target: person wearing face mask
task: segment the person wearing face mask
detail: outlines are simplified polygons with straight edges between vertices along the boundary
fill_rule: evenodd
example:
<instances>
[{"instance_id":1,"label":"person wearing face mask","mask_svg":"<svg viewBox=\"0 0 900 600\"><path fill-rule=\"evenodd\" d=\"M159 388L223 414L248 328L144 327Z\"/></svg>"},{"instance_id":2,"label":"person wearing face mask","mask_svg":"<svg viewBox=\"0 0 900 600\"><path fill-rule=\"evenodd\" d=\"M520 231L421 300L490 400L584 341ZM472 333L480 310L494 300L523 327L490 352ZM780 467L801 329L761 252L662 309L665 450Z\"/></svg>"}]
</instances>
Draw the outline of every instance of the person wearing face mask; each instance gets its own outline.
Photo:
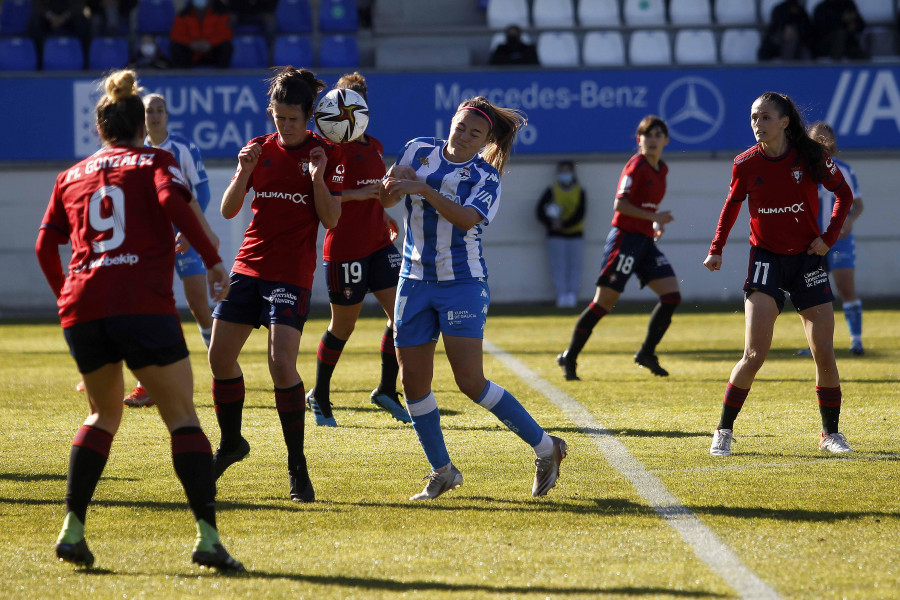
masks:
<instances>
[{"instance_id":1,"label":"person wearing face mask","mask_svg":"<svg viewBox=\"0 0 900 600\"><path fill-rule=\"evenodd\" d=\"M498 45L491 54L489 63L492 65L535 65L539 62L535 46L524 42L522 36L522 30L516 25L510 25L505 32L506 37L505 42Z\"/></svg>"},{"instance_id":2,"label":"person wearing face mask","mask_svg":"<svg viewBox=\"0 0 900 600\"><path fill-rule=\"evenodd\" d=\"M577 303L577 294L580 283L582 264L584 218L586 205L585 194L575 175L574 162L566 160L558 163L555 183L546 189L537 206L536 217L547 229L547 248L553 282L557 297L556 304L557 308L574 307Z\"/></svg>"},{"instance_id":3,"label":"person wearing face mask","mask_svg":"<svg viewBox=\"0 0 900 600\"><path fill-rule=\"evenodd\" d=\"M145 34L140 37L137 52L130 63L133 67L139 69L164 69L169 68L170 64L168 59L162 51L153 35L149 34Z\"/></svg>"},{"instance_id":4,"label":"person wearing face mask","mask_svg":"<svg viewBox=\"0 0 900 600\"><path fill-rule=\"evenodd\" d=\"M681 301L678 282L672 267L656 243L663 233L665 224L675 220L670 211L659 211L658 207L665 195L668 166L660 158L669 140L667 123L655 114L643 117L636 130L638 151L627 163L621 174L615 198L612 228L606 240L595 296L576 322L569 347L557 357L557 364L564 369L565 380L578 380L576 373L576 359L600 320L612 310L632 275L637 275L641 287L647 286L659 296L659 301L653 310L644 343L634 356L634 362L657 376L668 377L668 372L659 365L655 350L670 325L673 314Z\"/></svg>"},{"instance_id":5,"label":"person wearing face mask","mask_svg":"<svg viewBox=\"0 0 900 600\"><path fill-rule=\"evenodd\" d=\"M189 0L182 11L175 17L170 35L171 41L170 52L174 68L190 68L198 66L211 66L221 68L229 68L233 52L233 31L230 24L230 18L215 0Z\"/></svg>"}]
</instances>

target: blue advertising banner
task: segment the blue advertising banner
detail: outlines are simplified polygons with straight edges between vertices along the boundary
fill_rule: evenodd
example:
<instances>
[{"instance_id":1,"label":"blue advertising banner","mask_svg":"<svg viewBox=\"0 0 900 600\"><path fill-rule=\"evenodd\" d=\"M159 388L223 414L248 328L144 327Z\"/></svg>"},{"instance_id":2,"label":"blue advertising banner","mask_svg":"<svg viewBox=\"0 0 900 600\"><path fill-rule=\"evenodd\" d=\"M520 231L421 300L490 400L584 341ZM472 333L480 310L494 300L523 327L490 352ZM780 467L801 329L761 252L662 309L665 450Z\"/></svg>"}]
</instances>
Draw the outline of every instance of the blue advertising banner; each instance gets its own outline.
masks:
<instances>
[{"instance_id":1,"label":"blue advertising banner","mask_svg":"<svg viewBox=\"0 0 900 600\"><path fill-rule=\"evenodd\" d=\"M387 154L396 154L411 137L445 136L457 103L473 95L484 95L497 104L525 111L530 121L519 137L515 151L521 154L576 154L632 151L635 147L634 130L641 117L654 112L670 124L671 151L734 151L753 144L749 123L749 106L760 93L773 89L793 96L809 121L824 119L833 124L844 149L900 149L900 67L872 65L832 66L641 70L535 70L424 73L370 73L368 77L371 120L368 132L383 141ZM72 160L91 154L99 145L94 129L97 82L86 78L0 76L0 106L4 107L0 161ZM266 116L266 71L258 75L205 73L158 76L156 72L141 79L145 89L167 96L171 129L194 140L206 158L232 158L250 138L273 130ZM338 75L322 75L329 86Z\"/></svg>"}]
</instances>

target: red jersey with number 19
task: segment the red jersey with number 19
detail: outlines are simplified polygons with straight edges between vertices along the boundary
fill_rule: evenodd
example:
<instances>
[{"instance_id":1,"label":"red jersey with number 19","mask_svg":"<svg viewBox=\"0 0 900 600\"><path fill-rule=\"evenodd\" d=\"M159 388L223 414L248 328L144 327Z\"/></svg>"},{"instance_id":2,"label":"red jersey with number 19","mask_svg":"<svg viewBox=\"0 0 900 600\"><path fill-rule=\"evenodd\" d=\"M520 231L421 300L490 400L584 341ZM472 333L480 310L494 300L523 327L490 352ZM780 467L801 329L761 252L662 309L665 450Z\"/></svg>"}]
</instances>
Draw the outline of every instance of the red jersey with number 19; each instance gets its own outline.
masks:
<instances>
[{"instance_id":1,"label":"red jersey with number 19","mask_svg":"<svg viewBox=\"0 0 900 600\"><path fill-rule=\"evenodd\" d=\"M830 247L836 241L853 200L850 188L845 184L843 174L830 157L826 155L827 178L821 182L815 182L793 146L779 157L768 157L757 144L734 159L733 174L728 195L708 254L720 255L743 202L747 198L750 215L750 244L776 253L790 255L805 252L815 238L820 237ZM817 223L819 210L818 183L837 195L828 231L821 232Z\"/></svg>"},{"instance_id":2,"label":"red jersey with number 19","mask_svg":"<svg viewBox=\"0 0 900 600\"><path fill-rule=\"evenodd\" d=\"M385 212L378 198L357 201L347 201L342 204L342 212L338 225L326 231L323 249L323 256L325 261L349 261L363 258L389 245L391 241L385 220ZM355 190L380 182L386 172L383 160L383 147L381 142L369 135L366 143L357 141L341 144L346 168L344 184L344 190Z\"/></svg>"},{"instance_id":3,"label":"red jersey with number 19","mask_svg":"<svg viewBox=\"0 0 900 600\"><path fill-rule=\"evenodd\" d=\"M176 314L172 288L175 257L171 220L161 204L159 193L164 190L183 198L185 209L191 196L188 186L171 152L154 148L110 145L59 174L41 225L60 245L71 240L72 252L69 270L58 299L59 313L63 327L111 316L134 314ZM219 262L214 252L205 258Z\"/></svg>"},{"instance_id":4,"label":"red jersey with number 19","mask_svg":"<svg viewBox=\"0 0 900 600\"><path fill-rule=\"evenodd\" d=\"M252 205L253 218L245 233L244 239L235 260L232 271L270 281L287 283L311 290L316 266L316 244L319 222L314 203L314 189L309 170L309 155L312 148L323 147L327 157L324 180L331 194L340 198L343 189L344 168L341 149L308 130L308 139L296 147L281 146L276 133L255 138L249 142L261 144L262 151L248 182L248 188L255 190ZM235 177L242 171L239 164Z\"/></svg>"},{"instance_id":5,"label":"red jersey with number 19","mask_svg":"<svg viewBox=\"0 0 900 600\"><path fill-rule=\"evenodd\" d=\"M631 205L652 212L656 211L665 194L668 168L665 162L660 159L658 170L653 168L642 154L636 154L631 158L623 169L619 182L616 199L626 199ZM628 232L639 233L653 238L653 224L650 220L637 218L617 212L613 216L612 225Z\"/></svg>"}]
</instances>

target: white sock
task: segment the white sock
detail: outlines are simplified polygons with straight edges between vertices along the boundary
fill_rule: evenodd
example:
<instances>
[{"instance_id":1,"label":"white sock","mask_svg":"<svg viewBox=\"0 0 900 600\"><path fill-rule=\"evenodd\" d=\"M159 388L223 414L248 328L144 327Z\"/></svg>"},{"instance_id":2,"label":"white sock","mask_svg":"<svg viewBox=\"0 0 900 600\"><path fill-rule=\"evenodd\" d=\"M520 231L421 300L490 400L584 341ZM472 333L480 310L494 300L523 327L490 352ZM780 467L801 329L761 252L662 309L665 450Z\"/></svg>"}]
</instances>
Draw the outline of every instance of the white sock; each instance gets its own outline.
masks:
<instances>
[{"instance_id":1,"label":"white sock","mask_svg":"<svg viewBox=\"0 0 900 600\"><path fill-rule=\"evenodd\" d=\"M536 455L541 458L551 456L553 452L553 442L549 435L544 431L542 437L538 444L532 447Z\"/></svg>"}]
</instances>

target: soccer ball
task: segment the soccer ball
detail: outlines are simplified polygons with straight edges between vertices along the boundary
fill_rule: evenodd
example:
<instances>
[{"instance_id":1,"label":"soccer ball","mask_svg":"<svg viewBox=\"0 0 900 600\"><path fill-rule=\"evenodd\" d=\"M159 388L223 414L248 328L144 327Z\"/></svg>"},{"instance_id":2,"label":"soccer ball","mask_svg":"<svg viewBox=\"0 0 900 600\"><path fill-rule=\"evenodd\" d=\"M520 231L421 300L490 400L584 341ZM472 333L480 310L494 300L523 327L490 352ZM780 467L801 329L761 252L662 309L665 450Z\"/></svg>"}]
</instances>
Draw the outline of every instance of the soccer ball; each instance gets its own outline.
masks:
<instances>
[{"instance_id":1,"label":"soccer ball","mask_svg":"<svg viewBox=\"0 0 900 600\"><path fill-rule=\"evenodd\" d=\"M321 134L329 140L338 144L352 141L360 137L365 131L369 121L367 103L359 93L349 89L333 89L324 95L320 100L314 112L314 119L317 127Z\"/></svg>"}]
</instances>

